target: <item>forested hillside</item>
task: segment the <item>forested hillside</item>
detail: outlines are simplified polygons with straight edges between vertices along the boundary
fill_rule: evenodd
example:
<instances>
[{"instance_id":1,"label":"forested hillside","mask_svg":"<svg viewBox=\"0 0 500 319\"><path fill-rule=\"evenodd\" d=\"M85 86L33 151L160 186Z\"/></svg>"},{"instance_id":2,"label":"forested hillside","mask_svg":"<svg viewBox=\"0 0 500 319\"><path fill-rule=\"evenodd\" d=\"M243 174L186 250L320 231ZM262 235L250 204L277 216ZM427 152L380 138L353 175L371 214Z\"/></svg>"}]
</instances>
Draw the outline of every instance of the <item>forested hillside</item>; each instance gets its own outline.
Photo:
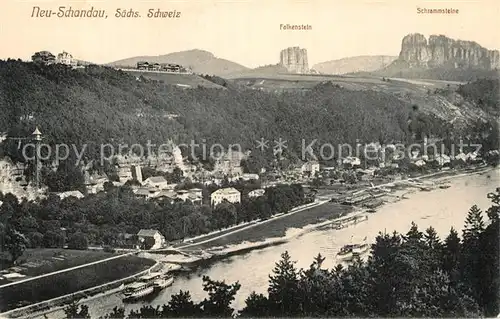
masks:
<instances>
[{"instance_id":1,"label":"forested hillside","mask_svg":"<svg viewBox=\"0 0 500 319\"><path fill-rule=\"evenodd\" d=\"M0 62L0 123L2 130L13 136L30 135L36 125L45 136L45 143L87 144L86 154L96 158L101 144L136 143L145 145L148 140L159 145L170 138L179 143L189 143L193 139L198 142L206 140L207 145L219 143L225 146L239 142L243 148L252 148L261 137L271 140L286 139L290 151L297 154L301 152L303 138L307 146L314 138L319 142L338 143L354 143L358 138L361 142L401 140L405 137L406 123L410 105L386 93L371 91L350 91L328 83L319 85L307 93L297 92L274 94L256 90L230 88L225 90L203 88L185 89L142 78L138 79L120 71L100 66L88 66L84 69L71 69L62 65L40 66L30 63L11 60ZM6 148L10 154L16 151L17 143L9 142L14 145ZM431 125L438 130L441 125Z\"/></svg>"},{"instance_id":2,"label":"forested hillside","mask_svg":"<svg viewBox=\"0 0 500 319\"><path fill-rule=\"evenodd\" d=\"M463 96L467 100L475 103L481 108L487 111L497 115L500 110L500 79L480 79L480 80L470 83L464 85L460 85L456 92Z\"/></svg>"}]
</instances>

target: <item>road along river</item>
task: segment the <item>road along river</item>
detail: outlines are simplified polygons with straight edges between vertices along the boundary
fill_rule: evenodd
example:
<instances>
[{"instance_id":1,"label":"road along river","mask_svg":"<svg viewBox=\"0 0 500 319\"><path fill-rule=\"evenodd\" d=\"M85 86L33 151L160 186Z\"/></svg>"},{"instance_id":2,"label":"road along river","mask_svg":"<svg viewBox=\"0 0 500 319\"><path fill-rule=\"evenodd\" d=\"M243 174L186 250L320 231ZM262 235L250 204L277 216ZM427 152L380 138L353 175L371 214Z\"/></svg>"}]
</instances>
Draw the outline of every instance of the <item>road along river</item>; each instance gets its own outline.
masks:
<instances>
[{"instance_id":1,"label":"road along river","mask_svg":"<svg viewBox=\"0 0 500 319\"><path fill-rule=\"evenodd\" d=\"M412 221L414 221L422 231L430 226L434 227L443 240L452 226L460 232L463 227L466 215L470 207L475 204L485 211L491 204L486 196L488 192L493 192L500 183L499 170L479 174L474 174L450 179L451 188L445 189L438 188L429 192L418 191L407 196L408 198L397 202L384 205L366 221L340 230L320 230L308 232L281 245L273 246L220 260L204 268L199 268L191 273L177 276L173 285L165 290L150 303L125 304L126 313L147 304L155 306L167 303L171 294L188 290L196 302L206 297L206 293L202 290L202 275L209 275L212 279L225 280L228 284L239 280L241 287L234 303L236 310L244 307L246 297L253 291L266 293L268 285L268 276L284 251L288 251L299 268L307 268L319 252L326 257L324 267L330 267L336 264L335 256L343 245L360 241L366 236L369 243L373 242L378 233L395 231L405 233L409 230ZM124 306L118 293L87 301L92 316L97 318L112 311L114 306ZM49 318L64 318L64 313L60 311L48 314ZM288 232L298 232L298 229L289 229Z\"/></svg>"}]
</instances>

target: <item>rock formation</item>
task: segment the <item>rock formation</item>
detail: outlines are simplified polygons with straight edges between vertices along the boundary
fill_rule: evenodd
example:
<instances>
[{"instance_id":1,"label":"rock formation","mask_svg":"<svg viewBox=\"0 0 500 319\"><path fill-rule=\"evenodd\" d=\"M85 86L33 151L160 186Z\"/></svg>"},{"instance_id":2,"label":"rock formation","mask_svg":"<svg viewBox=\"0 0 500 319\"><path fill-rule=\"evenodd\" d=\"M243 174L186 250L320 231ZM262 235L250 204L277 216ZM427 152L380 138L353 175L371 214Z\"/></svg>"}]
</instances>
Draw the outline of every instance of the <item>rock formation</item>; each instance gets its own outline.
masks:
<instances>
[{"instance_id":1,"label":"rock formation","mask_svg":"<svg viewBox=\"0 0 500 319\"><path fill-rule=\"evenodd\" d=\"M500 55L498 50L489 50L481 46L476 42L451 39L443 35L430 35L428 42L424 35L416 33L405 36L402 41L401 51L398 60L407 63L410 68L434 68L439 67L464 68L468 68L490 70L500 67Z\"/></svg>"},{"instance_id":2,"label":"rock formation","mask_svg":"<svg viewBox=\"0 0 500 319\"><path fill-rule=\"evenodd\" d=\"M282 50L280 54L280 65L284 66L290 73L309 73L309 68L308 64L307 51L306 49L301 49L298 47L289 47L289 48Z\"/></svg>"}]
</instances>

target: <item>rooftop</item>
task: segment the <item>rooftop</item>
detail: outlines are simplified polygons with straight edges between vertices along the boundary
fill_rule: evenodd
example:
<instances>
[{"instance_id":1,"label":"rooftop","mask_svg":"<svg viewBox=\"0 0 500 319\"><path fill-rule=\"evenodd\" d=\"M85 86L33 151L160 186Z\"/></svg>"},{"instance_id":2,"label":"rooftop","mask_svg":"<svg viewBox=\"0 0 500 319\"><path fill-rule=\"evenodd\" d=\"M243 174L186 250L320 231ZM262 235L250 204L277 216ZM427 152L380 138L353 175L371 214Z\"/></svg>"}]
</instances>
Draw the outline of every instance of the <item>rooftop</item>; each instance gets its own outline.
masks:
<instances>
[{"instance_id":1,"label":"rooftop","mask_svg":"<svg viewBox=\"0 0 500 319\"><path fill-rule=\"evenodd\" d=\"M141 229L138 233L137 235L139 236L148 237L152 237L156 234L158 233L160 234L158 230L148 229Z\"/></svg>"},{"instance_id":2,"label":"rooftop","mask_svg":"<svg viewBox=\"0 0 500 319\"><path fill-rule=\"evenodd\" d=\"M232 187L228 187L230 188L225 188L219 189L213 192L212 195L215 194L225 195L234 194L240 194L240 192L236 189Z\"/></svg>"},{"instance_id":3,"label":"rooftop","mask_svg":"<svg viewBox=\"0 0 500 319\"><path fill-rule=\"evenodd\" d=\"M158 183L165 183L168 181L162 176L153 176L148 178L147 178L145 182Z\"/></svg>"}]
</instances>

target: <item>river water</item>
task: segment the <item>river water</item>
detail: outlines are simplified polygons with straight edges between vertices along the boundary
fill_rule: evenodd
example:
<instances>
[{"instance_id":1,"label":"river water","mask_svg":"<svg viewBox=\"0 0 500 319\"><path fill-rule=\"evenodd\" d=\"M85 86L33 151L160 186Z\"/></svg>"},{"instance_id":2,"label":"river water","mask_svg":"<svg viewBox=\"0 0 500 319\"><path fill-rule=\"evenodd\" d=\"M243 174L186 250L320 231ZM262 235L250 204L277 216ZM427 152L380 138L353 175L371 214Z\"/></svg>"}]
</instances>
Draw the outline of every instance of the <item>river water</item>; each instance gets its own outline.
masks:
<instances>
[{"instance_id":1,"label":"river water","mask_svg":"<svg viewBox=\"0 0 500 319\"><path fill-rule=\"evenodd\" d=\"M369 215L368 221L340 230L325 230L309 232L293 239L284 244L250 252L243 255L233 256L191 273L177 276L173 285L165 290L151 302L125 305L126 313L147 304L155 306L167 303L171 294L188 290L195 301L199 301L206 297L206 293L202 290L202 276L206 275L217 280L225 280L227 284L239 281L241 288L233 305L237 310L245 307L245 300L252 291L266 293L268 285L268 276L284 251L288 251L299 268L307 268L312 262L314 257L320 252L326 259L323 266L329 268L336 264L335 255L343 245L360 241L366 236L369 242L373 242L380 231L407 233L413 220L422 232L432 225L443 240L452 226L461 233L468 209L475 204L484 211L490 206L490 201L486 197L487 193L494 191L500 181L499 170L480 175L471 175L450 179L451 187L447 189L437 189L430 192L419 191L409 195L407 199L385 205L375 213ZM124 306L118 293L96 299L87 302L92 316L97 318L112 311L114 306ZM49 314L49 318L64 318L62 311Z\"/></svg>"}]
</instances>

